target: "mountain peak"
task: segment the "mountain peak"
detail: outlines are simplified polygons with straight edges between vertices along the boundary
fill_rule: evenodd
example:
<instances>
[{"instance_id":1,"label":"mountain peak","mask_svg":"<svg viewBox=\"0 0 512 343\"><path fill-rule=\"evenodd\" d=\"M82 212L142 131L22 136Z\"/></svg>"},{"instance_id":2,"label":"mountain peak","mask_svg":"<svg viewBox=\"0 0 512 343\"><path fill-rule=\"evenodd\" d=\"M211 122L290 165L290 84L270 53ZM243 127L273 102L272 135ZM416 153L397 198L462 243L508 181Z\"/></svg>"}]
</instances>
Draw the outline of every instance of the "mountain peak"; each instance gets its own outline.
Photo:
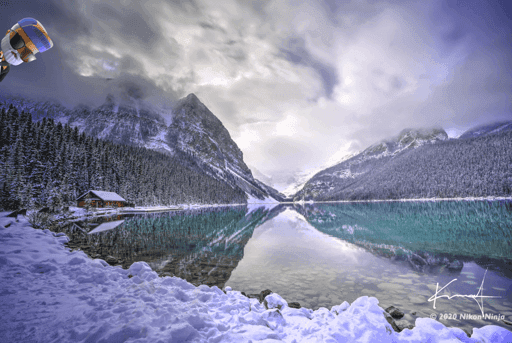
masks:
<instances>
[{"instance_id":1,"label":"mountain peak","mask_svg":"<svg viewBox=\"0 0 512 343\"><path fill-rule=\"evenodd\" d=\"M370 155L375 156L383 154L385 155L390 154L396 154L405 149L418 147L426 143L432 143L448 139L448 136L444 129L437 127L436 128L404 129L398 135L375 144L364 150L362 155Z\"/></svg>"},{"instance_id":2,"label":"mountain peak","mask_svg":"<svg viewBox=\"0 0 512 343\"><path fill-rule=\"evenodd\" d=\"M178 100L178 101L174 107L177 108L184 106L198 109L202 108L204 110L209 112L209 111L206 107L194 93L190 93L185 97Z\"/></svg>"},{"instance_id":3,"label":"mountain peak","mask_svg":"<svg viewBox=\"0 0 512 343\"><path fill-rule=\"evenodd\" d=\"M188 102L197 103L201 103L201 102L197 96L193 93L188 94L185 98L186 101Z\"/></svg>"},{"instance_id":4,"label":"mountain peak","mask_svg":"<svg viewBox=\"0 0 512 343\"><path fill-rule=\"evenodd\" d=\"M434 128L429 128L413 129L409 128L409 129L402 130L398 136L395 140L400 142L404 139L409 139L432 140L444 140L448 138L448 136L444 129L438 127Z\"/></svg>"}]
</instances>

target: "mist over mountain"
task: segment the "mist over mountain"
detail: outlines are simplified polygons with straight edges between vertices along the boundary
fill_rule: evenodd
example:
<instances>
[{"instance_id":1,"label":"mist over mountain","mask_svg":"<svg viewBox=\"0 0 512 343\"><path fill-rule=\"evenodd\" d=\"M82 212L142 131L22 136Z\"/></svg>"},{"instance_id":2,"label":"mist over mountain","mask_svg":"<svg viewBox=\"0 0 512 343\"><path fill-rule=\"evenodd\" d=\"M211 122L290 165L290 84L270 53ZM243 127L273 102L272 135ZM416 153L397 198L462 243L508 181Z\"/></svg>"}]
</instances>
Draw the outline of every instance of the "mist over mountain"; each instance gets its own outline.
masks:
<instances>
[{"instance_id":1,"label":"mist over mountain","mask_svg":"<svg viewBox=\"0 0 512 343\"><path fill-rule=\"evenodd\" d=\"M135 98L117 99L108 94L103 105L94 108L82 104L72 109L67 109L55 101L32 101L28 99L7 97L0 99L4 105L14 104L20 111L30 112L34 121L48 118L75 127L82 133L118 144L147 148L173 156L188 156L180 162L188 168L212 177L244 192L254 199L270 201L283 201L288 197L296 200L322 200L385 199L436 197L510 196L512 187L512 158L508 151L512 151L512 122L501 122L477 127L469 130L456 139L449 139L447 133L441 128L403 130L396 136L373 145L359 153L347 156L337 164L316 172L299 172L285 183L290 185L281 194L270 186L284 183L279 176L269 176L255 170L257 178L243 160L243 154L219 119L192 93L175 103L172 108L163 110Z\"/></svg>"},{"instance_id":2,"label":"mist over mountain","mask_svg":"<svg viewBox=\"0 0 512 343\"><path fill-rule=\"evenodd\" d=\"M353 153L350 153L339 159L338 159L336 163L327 163L322 167L316 168L311 171L296 171L292 176L288 177L287 181L287 185L286 189L282 191L283 194L291 198L304 187L305 184L315 175L325 169L329 168L353 157L359 154L361 152L357 152Z\"/></svg>"},{"instance_id":3,"label":"mist over mountain","mask_svg":"<svg viewBox=\"0 0 512 343\"><path fill-rule=\"evenodd\" d=\"M501 132L510 131L512 130L512 122L499 122L475 127L463 133L458 139L463 139L472 138L490 135Z\"/></svg>"},{"instance_id":4,"label":"mist over mountain","mask_svg":"<svg viewBox=\"0 0 512 343\"><path fill-rule=\"evenodd\" d=\"M51 118L63 124L67 124L88 136L103 139L114 143L146 148L170 155L185 154L196 161L192 164L185 159L186 166L200 171L245 192L248 196L261 200L278 201L284 199L283 195L253 177L251 172L243 160L243 154L219 119L192 93L178 101L171 110L163 111L150 104L137 99L116 99L111 95L107 95L104 105L94 108L82 104L72 109L67 109L55 101L33 101L17 97L3 97L0 101L7 106L13 104L18 110L30 112L34 121L38 121L44 118ZM170 116L170 124L166 125L166 118Z\"/></svg>"},{"instance_id":5,"label":"mist over mountain","mask_svg":"<svg viewBox=\"0 0 512 343\"><path fill-rule=\"evenodd\" d=\"M293 197L295 201L306 200L326 201L331 200L355 200L447 197L500 196L510 196L512 192L512 122L489 125L470 130L457 139L449 139L445 131L439 128L429 129L405 129L397 136L371 146L355 156L336 165L321 171L312 177Z\"/></svg>"}]
</instances>

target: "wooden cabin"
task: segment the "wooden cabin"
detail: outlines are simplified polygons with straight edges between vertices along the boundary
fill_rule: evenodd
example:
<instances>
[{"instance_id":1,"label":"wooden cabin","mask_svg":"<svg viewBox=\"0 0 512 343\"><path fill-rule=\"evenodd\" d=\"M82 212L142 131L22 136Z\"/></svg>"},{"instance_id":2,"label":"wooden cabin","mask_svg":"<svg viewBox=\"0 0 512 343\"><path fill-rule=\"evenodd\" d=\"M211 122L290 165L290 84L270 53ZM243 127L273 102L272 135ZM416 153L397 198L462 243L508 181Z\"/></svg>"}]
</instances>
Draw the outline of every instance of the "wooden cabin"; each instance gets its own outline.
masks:
<instances>
[{"instance_id":1,"label":"wooden cabin","mask_svg":"<svg viewBox=\"0 0 512 343\"><path fill-rule=\"evenodd\" d=\"M86 201L90 200L90 206L100 208L117 206L122 207L126 206L126 200L114 192L110 192L94 190L90 190L81 196L76 199L78 207L85 207Z\"/></svg>"}]
</instances>

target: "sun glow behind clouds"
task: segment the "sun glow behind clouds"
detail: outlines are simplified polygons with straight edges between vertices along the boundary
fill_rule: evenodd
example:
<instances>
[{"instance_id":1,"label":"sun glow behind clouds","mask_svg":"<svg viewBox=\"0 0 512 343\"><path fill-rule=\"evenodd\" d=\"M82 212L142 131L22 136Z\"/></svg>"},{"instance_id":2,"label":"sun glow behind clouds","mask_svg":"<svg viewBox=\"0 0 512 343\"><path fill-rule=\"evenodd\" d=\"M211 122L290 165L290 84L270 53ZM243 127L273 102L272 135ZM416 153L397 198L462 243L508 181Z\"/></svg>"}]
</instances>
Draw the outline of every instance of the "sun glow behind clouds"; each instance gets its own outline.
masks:
<instances>
[{"instance_id":1,"label":"sun glow behind clouds","mask_svg":"<svg viewBox=\"0 0 512 343\"><path fill-rule=\"evenodd\" d=\"M198 85L201 86L209 86L207 85L227 87L232 86L236 82L241 79L240 75L234 78L229 77L221 71L212 69L213 68L205 67L199 69L195 71L198 77Z\"/></svg>"},{"instance_id":2,"label":"sun glow behind clouds","mask_svg":"<svg viewBox=\"0 0 512 343\"><path fill-rule=\"evenodd\" d=\"M275 127L275 134L279 135L288 136L292 136L297 133L297 128L299 123L298 118L290 114L288 115L287 115L285 119L277 123Z\"/></svg>"}]
</instances>

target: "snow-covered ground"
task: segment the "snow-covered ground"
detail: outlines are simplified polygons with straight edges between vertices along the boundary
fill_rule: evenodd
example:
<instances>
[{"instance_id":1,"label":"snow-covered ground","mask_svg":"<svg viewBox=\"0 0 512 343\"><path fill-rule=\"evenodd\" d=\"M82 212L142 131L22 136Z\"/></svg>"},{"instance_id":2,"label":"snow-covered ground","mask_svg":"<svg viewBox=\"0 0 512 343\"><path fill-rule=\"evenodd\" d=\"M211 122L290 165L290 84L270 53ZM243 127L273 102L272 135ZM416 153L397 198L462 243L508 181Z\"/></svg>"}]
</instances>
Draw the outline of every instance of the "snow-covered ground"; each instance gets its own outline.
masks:
<instances>
[{"instance_id":1,"label":"snow-covered ground","mask_svg":"<svg viewBox=\"0 0 512 343\"><path fill-rule=\"evenodd\" d=\"M315 311L304 308L296 309L288 307L286 301L276 294L268 295L263 304L226 287L226 295L220 288L203 285L197 287L178 277L158 277L145 262L136 262L127 270L110 266L104 260L88 258L81 250L72 252L62 244L69 240L65 235L33 229L24 217L20 216L18 222L3 212L0 216L0 342L221 342L460 342L512 342L512 332L498 326L487 326L474 330L471 339L460 329L449 328L429 318L418 318L414 329L395 333L387 322L376 298L362 296L351 304L345 302L331 309L321 308Z\"/></svg>"},{"instance_id":2,"label":"snow-covered ground","mask_svg":"<svg viewBox=\"0 0 512 343\"><path fill-rule=\"evenodd\" d=\"M69 209L72 217L98 216L103 215L107 215L129 213L135 213L154 212L163 211L161 212L176 210L183 210L199 208L224 207L237 206L244 206L247 204L177 204L179 205L167 206L148 206L126 207L122 207L117 209L111 208L100 208L89 210L89 211L82 207L78 207L70 206ZM55 215L55 219L64 218L69 218L70 216L63 213ZM36 211L32 210L26 211L29 215Z\"/></svg>"}]
</instances>

